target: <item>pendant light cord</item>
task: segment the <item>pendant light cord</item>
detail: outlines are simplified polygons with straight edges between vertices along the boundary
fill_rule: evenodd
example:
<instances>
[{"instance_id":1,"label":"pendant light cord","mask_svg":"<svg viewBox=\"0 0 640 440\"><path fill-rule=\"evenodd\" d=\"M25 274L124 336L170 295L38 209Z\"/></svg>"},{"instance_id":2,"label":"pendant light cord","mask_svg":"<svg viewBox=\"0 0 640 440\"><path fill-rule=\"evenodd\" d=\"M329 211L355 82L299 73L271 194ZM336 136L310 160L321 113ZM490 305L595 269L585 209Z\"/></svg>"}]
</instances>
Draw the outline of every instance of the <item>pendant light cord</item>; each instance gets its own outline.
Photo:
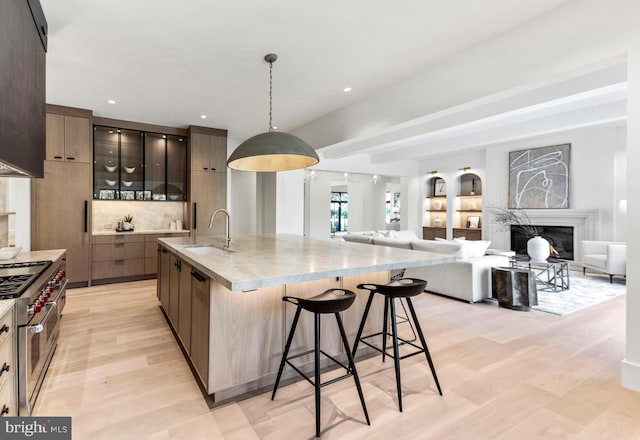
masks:
<instances>
[{"instance_id":1,"label":"pendant light cord","mask_svg":"<svg viewBox=\"0 0 640 440\"><path fill-rule=\"evenodd\" d=\"M269 62L269 132L274 132L274 129L272 123L272 72L273 62Z\"/></svg>"}]
</instances>

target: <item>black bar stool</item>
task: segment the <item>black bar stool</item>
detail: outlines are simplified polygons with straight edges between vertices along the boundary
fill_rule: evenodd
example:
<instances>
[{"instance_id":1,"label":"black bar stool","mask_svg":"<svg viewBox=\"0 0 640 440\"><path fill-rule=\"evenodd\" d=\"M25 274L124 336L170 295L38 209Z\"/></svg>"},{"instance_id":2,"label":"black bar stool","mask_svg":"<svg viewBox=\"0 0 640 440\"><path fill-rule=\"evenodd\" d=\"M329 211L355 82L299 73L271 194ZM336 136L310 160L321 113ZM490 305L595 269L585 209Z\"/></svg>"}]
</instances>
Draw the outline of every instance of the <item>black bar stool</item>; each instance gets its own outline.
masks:
<instances>
[{"instance_id":1,"label":"black bar stool","mask_svg":"<svg viewBox=\"0 0 640 440\"><path fill-rule=\"evenodd\" d=\"M423 280L410 278L401 278L385 285L371 284L361 284L356 287L360 289L370 290L369 296L354 344L352 353L354 357L360 341L370 347L382 353L383 363L387 355L393 357L394 361L398 399L400 413L403 409L402 404L400 366L400 360L422 353L425 354L436 384L439 394L443 395L441 390L433 362L427 347L426 341L412 303L411 297L421 294L426 288L427 282ZM418 346L411 341L399 337L397 330L397 320L395 302L395 298L406 299L414 325L422 346ZM383 295L385 300L384 308L383 331L366 336L361 336L375 293ZM399 345L407 344L419 350L400 357L399 353ZM366 339L382 335L382 349L369 343ZM387 339L391 335L393 342L393 355L387 353ZM391 318L391 333L388 332L388 325L389 309Z\"/></svg>"},{"instance_id":2,"label":"black bar stool","mask_svg":"<svg viewBox=\"0 0 640 440\"><path fill-rule=\"evenodd\" d=\"M352 305L355 299L355 292L337 288L327 290L323 293L310 298L301 298L286 296L282 299L297 306L296 311L279 368L271 399L274 400L285 364L289 364L292 368L314 386L315 392L316 437L320 436L320 388L345 378L353 376L368 426L370 422L354 361L339 312L344 311ZM330 313L335 314L341 337L349 363L348 367L320 349L320 315ZM293 356L287 357L302 308L312 312L315 318L314 332L315 338L314 349ZM346 370L346 374L323 383L320 382L320 353ZM289 361L312 352L315 354L314 361L315 376L313 381Z\"/></svg>"}]
</instances>

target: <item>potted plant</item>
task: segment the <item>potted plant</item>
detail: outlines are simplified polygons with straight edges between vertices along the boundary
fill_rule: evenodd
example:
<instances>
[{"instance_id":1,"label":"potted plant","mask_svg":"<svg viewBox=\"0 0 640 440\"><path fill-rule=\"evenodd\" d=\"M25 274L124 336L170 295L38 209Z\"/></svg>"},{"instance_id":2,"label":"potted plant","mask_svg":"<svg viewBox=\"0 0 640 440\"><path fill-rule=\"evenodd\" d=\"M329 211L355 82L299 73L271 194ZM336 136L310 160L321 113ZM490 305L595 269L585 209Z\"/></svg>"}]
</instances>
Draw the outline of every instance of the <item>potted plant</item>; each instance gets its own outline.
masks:
<instances>
[{"instance_id":1,"label":"potted plant","mask_svg":"<svg viewBox=\"0 0 640 440\"><path fill-rule=\"evenodd\" d=\"M497 224L501 225L506 230L513 227L517 228L528 238L527 247L527 253L532 261L544 261L550 256L550 243L538 234L538 230L532 223L526 212L520 209L507 209L494 207L489 209L494 213L494 217Z\"/></svg>"},{"instance_id":2,"label":"potted plant","mask_svg":"<svg viewBox=\"0 0 640 440\"><path fill-rule=\"evenodd\" d=\"M130 214L128 214L122 219L124 220L123 227L124 230L132 230L133 228L132 222L133 218Z\"/></svg>"}]
</instances>

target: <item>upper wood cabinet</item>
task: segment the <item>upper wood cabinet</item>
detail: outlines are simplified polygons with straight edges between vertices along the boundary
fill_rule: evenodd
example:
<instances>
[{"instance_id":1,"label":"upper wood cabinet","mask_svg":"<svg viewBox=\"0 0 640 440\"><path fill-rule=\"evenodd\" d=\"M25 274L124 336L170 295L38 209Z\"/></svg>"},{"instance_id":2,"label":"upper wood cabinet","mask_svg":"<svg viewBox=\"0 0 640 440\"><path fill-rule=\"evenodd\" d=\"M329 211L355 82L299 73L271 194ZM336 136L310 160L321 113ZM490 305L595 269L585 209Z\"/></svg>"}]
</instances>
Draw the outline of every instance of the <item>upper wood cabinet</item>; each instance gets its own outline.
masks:
<instances>
[{"instance_id":1,"label":"upper wood cabinet","mask_svg":"<svg viewBox=\"0 0 640 440\"><path fill-rule=\"evenodd\" d=\"M226 136L222 136L211 134L191 133L192 171L205 171L226 172L227 149L227 140Z\"/></svg>"},{"instance_id":2,"label":"upper wood cabinet","mask_svg":"<svg viewBox=\"0 0 640 440\"><path fill-rule=\"evenodd\" d=\"M46 160L57 161L70 161L84 163L90 163L91 159L91 121L89 118L52 113L47 113L46 118Z\"/></svg>"}]
</instances>

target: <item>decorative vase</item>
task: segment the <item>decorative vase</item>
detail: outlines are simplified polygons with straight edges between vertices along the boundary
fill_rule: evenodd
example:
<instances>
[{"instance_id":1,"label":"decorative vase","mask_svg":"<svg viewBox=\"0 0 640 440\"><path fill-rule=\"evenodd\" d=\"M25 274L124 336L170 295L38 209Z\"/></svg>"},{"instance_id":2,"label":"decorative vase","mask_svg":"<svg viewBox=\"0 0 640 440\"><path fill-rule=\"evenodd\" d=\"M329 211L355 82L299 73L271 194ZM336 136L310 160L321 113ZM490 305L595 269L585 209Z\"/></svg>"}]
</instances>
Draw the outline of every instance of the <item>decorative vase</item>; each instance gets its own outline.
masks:
<instances>
[{"instance_id":1,"label":"decorative vase","mask_svg":"<svg viewBox=\"0 0 640 440\"><path fill-rule=\"evenodd\" d=\"M434 200L433 203L433 208L436 210L441 210L442 208L442 201L438 200Z\"/></svg>"},{"instance_id":2,"label":"decorative vase","mask_svg":"<svg viewBox=\"0 0 640 440\"><path fill-rule=\"evenodd\" d=\"M528 240L527 245L527 252L529 256L532 261L545 261L549 257L550 253L550 246L549 242L545 239L539 236L536 236Z\"/></svg>"},{"instance_id":3,"label":"decorative vase","mask_svg":"<svg viewBox=\"0 0 640 440\"><path fill-rule=\"evenodd\" d=\"M442 221L439 217L434 220L434 226L437 227L441 227L442 225Z\"/></svg>"},{"instance_id":4,"label":"decorative vase","mask_svg":"<svg viewBox=\"0 0 640 440\"><path fill-rule=\"evenodd\" d=\"M469 201L468 208L471 210L476 210L477 208L477 206L475 202L471 201L470 203Z\"/></svg>"},{"instance_id":5,"label":"decorative vase","mask_svg":"<svg viewBox=\"0 0 640 440\"><path fill-rule=\"evenodd\" d=\"M133 227L131 223L129 222L123 222L123 229L126 230L131 230Z\"/></svg>"}]
</instances>

